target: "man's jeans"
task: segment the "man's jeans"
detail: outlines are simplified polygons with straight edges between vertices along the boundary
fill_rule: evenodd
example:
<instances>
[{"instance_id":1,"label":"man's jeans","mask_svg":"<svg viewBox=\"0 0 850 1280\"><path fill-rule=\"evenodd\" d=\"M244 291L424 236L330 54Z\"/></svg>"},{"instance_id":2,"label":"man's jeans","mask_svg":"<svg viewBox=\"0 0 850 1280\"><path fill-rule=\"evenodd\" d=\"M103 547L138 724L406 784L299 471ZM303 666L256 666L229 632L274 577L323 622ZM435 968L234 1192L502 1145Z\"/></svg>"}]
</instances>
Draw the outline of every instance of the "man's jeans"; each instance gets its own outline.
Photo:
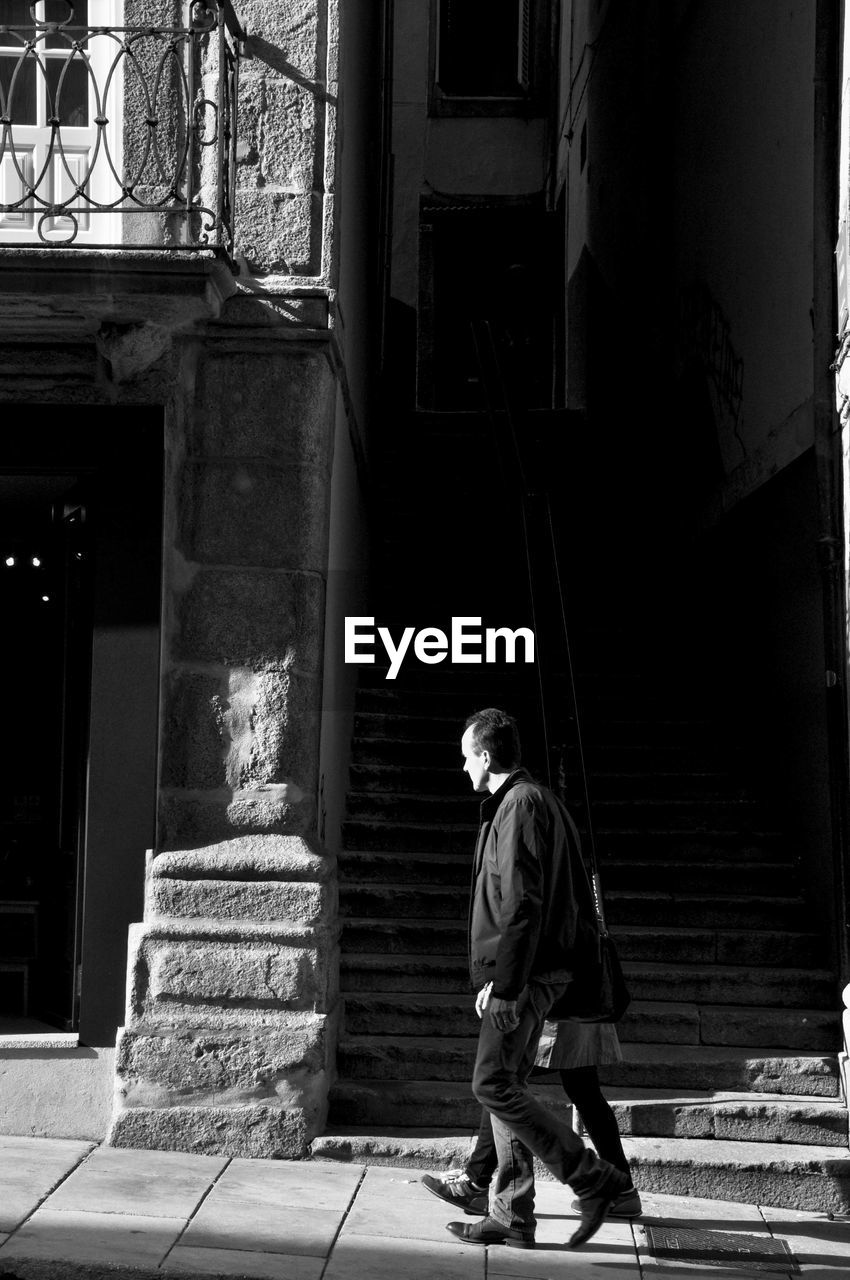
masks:
<instances>
[{"instance_id":1,"label":"man's jeans","mask_svg":"<svg viewBox=\"0 0 850 1280\"><path fill-rule=\"evenodd\" d=\"M531 1235L535 1229L533 1155L538 1157L561 1183L569 1183L576 1192L588 1194L612 1169L582 1142L571 1126L534 1099L526 1085L533 1065L546 1013L564 992L566 984L545 984L531 981L521 994L517 1007L519 1026L507 1034L496 1030L486 1009L482 1018L472 1087L475 1098L491 1113L498 1165L490 1190L490 1215L504 1227L518 1228Z\"/></svg>"}]
</instances>

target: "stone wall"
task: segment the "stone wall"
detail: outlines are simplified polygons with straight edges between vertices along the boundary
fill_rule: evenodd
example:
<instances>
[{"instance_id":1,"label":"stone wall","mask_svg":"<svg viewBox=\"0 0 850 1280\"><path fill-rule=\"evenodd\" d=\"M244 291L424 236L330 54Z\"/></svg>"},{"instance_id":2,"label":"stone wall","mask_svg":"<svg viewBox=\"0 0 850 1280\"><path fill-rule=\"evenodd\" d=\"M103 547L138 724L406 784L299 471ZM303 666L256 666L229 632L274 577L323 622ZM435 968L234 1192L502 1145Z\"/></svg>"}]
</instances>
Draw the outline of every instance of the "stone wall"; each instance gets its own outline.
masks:
<instances>
[{"instance_id":1,"label":"stone wall","mask_svg":"<svg viewBox=\"0 0 850 1280\"><path fill-rule=\"evenodd\" d=\"M334 278L333 213L335 66L334 6L314 0L285 4L248 0L237 8L249 36L250 60L242 65L236 249L243 272L239 292L201 338L183 340L182 394L167 431L161 739L157 846L147 862L145 920L132 930L126 1020L118 1040L116 1110L109 1141L119 1145L272 1156L300 1156L323 1125L334 1057L338 970L335 864L317 842L317 797L329 511L337 384L329 357L328 288Z\"/></svg>"},{"instance_id":2,"label":"stone wall","mask_svg":"<svg viewBox=\"0 0 850 1280\"><path fill-rule=\"evenodd\" d=\"M126 1023L118 1047L118 1108L111 1135L112 1143L249 1154L298 1155L321 1126L332 1061L337 972L334 863L316 845L316 801L330 468L336 384L324 351L281 342L233 326L188 352L193 390L169 431L166 491L165 599L158 844L147 871L145 920L132 934Z\"/></svg>"}]
</instances>

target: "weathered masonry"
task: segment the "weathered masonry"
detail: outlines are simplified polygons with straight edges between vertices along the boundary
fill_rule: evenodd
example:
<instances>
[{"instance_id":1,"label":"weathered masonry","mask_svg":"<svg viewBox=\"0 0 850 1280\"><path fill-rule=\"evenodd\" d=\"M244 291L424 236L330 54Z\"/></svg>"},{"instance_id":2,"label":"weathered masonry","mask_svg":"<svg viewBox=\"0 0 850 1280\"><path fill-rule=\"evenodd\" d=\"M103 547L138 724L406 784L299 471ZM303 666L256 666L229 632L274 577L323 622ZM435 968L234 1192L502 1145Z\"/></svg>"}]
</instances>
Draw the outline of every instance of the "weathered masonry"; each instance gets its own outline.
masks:
<instances>
[{"instance_id":1,"label":"weathered masonry","mask_svg":"<svg viewBox=\"0 0 850 1280\"><path fill-rule=\"evenodd\" d=\"M16 590L17 617L4 620L5 661L20 688L9 695L22 734L4 802L3 917L16 926L2 958L4 1053L8 1055L0 1112L5 1130L108 1136L113 1143L251 1154L302 1154L323 1123L333 1061L338 976L335 862L319 837L320 740L329 557L337 554L331 532L334 454L338 507L350 504L365 344L349 338L335 308L340 284L337 194L338 18L336 2L184 3L180 0L4 4L0 59L6 128L0 165L0 287L4 586Z\"/></svg>"}]
</instances>

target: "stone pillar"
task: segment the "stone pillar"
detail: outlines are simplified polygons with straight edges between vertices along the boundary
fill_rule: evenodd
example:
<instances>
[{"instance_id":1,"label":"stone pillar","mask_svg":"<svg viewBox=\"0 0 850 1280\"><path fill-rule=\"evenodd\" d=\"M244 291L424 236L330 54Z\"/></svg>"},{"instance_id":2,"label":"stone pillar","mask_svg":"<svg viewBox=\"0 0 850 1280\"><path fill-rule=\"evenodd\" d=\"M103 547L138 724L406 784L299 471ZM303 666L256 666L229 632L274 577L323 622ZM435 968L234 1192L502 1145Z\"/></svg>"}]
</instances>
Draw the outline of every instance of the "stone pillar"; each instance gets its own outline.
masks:
<instances>
[{"instance_id":1,"label":"stone pillar","mask_svg":"<svg viewBox=\"0 0 850 1280\"><path fill-rule=\"evenodd\" d=\"M126 1021L117 1045L118 1095L110 1142L121 1145L252 1156L301 1156L324 1123L333 1057L338 964L335 868L316 841L316 802L328 509L335 385L322 342L303 345L268 329L230 327L185 356L184 413L170 423L166 501L165 599L158 846L147 862L145 920L132 931Z\"/></svg>"},{"instance_id":2,"label":"stone pillar","mask_svg":"<svg viewBox=\"0 0 850 1280\"><path fill-rule=\"evenodd\" d=\"M839 1055L839 1068L845 1105L850 1105L850 983L843 989L842 998L843 1004L842 1017L843 1047ZM848 1132L848 1146L850 1146L850 1132Z\"/></svg>"}]
</instances>

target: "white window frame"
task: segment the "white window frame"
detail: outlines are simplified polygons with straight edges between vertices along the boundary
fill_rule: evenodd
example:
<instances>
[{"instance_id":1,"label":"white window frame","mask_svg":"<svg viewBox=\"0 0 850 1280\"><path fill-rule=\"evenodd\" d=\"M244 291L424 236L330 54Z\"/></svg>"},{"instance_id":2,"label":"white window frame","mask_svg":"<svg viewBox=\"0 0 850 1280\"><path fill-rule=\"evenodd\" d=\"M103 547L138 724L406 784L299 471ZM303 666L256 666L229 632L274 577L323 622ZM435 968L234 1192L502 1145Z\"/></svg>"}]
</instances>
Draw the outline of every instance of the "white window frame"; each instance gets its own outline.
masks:
<instances>
[{"instance_id":1,"label":"white window frame","mask_svg":"<svg viewBox=\"0 0 850 1280\"><path fill-rule=\"evenodd\" d=\"M92 76L102 96L119 47L113 36L90 36L85 54L73 54L78 62L85 56L90 61L89 90L89 123L84 126L61 125L58 140L51 153L52 128L47 121L46 79L41 69L36 72L37 123L12 125L12 145L3 146L0 161L0 202L14 204L25 194L18 167L30 183L48 165L36 192L48 204L67 200L83 177L98 144L97 103ZM113 245L121 242L122 223L120 208L105 212L91 211L83 197L71 203L73 215L45 216L45 207L36 197L12 212L0 212L0 244ZM94 203L110 205L121 198L121 188L110 166L110 158L119 179L123 171L123 130L124 108L123 59L119 57L104 105L107 122L86 190ZM89 0L88 25L114 28L123 25L123 0ZM39 40L36 55L40 62L67 60L72 52L66 46L47 49ZM20 44L0 43L0 55L20 53ZM36 17L43 20L44 0L37 0Z\"/></svg>"}]
</instances>

